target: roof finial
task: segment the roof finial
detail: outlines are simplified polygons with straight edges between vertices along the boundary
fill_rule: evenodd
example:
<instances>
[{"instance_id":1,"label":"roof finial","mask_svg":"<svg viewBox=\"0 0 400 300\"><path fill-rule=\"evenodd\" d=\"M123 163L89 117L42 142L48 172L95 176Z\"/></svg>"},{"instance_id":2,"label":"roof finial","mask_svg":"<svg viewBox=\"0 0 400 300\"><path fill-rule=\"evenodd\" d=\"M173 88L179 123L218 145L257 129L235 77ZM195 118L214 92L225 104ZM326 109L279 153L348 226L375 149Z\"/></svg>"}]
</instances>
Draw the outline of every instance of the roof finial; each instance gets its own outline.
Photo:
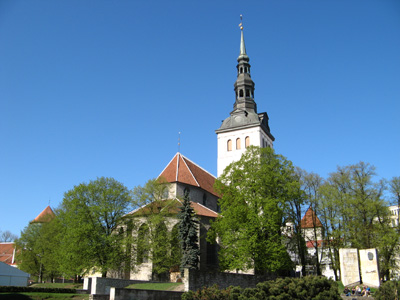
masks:
<instances>
[{"instance_id":1,"label":"roof finial","mask_svg":"<svg viewBox=\"0 0 400 300\"><path fill-rule=\"evenodd\" d=\"M240 49L240 53L238 58L238 62L240 59L244 59L248 61L249 59L246 53L245 42L244 43L243 26L243 17L244 16L240 15L241 23L240 22L239 26L241 30L241 36Z\"/></svg>"},{"instance_id":2,"label":"roof finial","mask_svg":"<svg viewBox=\"0 0 400 300\"><path fill-rule=\"evenodd\" d=\"M180 138L181 132L178 132L178 152L180 152Z\"/></svg>"}]
</instances>

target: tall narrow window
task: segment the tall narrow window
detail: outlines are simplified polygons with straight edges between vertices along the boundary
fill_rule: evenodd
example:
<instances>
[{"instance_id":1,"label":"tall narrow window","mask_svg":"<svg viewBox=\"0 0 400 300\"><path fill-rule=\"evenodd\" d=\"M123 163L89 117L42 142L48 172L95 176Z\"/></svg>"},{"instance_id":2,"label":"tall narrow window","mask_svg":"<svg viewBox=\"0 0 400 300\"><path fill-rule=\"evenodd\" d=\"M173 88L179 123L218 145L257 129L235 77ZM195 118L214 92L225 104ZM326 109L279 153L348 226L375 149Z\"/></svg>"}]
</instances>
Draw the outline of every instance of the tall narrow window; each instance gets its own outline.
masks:
<instances>
[{"instance_id":1,"label":"tall narrow window","mask_svg":"<svg viewBox=\"0 0 400 300\"><path fill-rule=\"evenodd\" d=\"M236 141L236 149L241 149L241 144L240 146L241 143L240 138L237 138Z\"/></svg>"},{"instance_id":2,"label":"tall narrow window","mask_svg":"<svg viewBox=\"0 0 400 300\"><path fill-rule=\"evenodd\" d=\"M243 69L244 68L240 67L240 73L243 73Z\"/></svg>"},{"instance_id":3,"label":"tall narrow window","mask_svg":"<svg viewBox=\"0 0 400 300\"><path fill-rule=\"evenodd\" d=\"M250 97L250 90L248 89L246 89L246 97Z\"/></svg>"},{"instance_id":4,"label":"tall narrow window","mask_svg":"<svg viewBox=\"0 0 400 300\"><path fill-rule=\"evenodd\" d=\"M245 146L246 148L250 146L250 138L248 135L245 139Z\"/></svg>"},{"instance_id":5,"label":"tall narrow window","mask_svg":"<svg viewBox=\"0 0 400 300\"><path fill-rule=\"evenodd\" d=\"M227 151L232 151L232 140L228 140L227 143Z\"/></svg>"},{"instance_id":6,"label":"tall narrow window","mask_svg":"<svg viewBox=\"0 0 400 300\"><path fill-rule=\"evenodd\" d=\"M243 91L242 88L239 92L239 97L243 97Z\"/></svg>"}]
</instances>

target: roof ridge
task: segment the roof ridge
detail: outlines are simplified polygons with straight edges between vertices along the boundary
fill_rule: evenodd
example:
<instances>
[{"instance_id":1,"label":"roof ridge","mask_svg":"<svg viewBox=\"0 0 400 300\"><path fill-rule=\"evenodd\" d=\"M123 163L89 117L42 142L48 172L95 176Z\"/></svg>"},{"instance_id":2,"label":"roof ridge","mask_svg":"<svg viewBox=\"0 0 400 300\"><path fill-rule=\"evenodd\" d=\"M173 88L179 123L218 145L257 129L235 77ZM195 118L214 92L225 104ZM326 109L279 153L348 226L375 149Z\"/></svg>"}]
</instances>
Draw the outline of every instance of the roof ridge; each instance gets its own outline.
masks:
<instances>
[{"instance_id":1,"label":"roof ridge","mask_svg":"<svg viewBox=\"0 0 400 300\"><path fill-rule=\"evenodd\" d=\"M162 173L166 170L169 165L174 159L178 154L179 154L181 153L177 152L165 167L162 171L157 177L158 179L160 177Z\"/></svg>"},{"instance_id":2,"label":"roof ridge","mask_svg":"<svg viewBox=\"0 0 400 300\"><path fill-rule=\"evenodd\" d=\"M190 173L193 178L197 184L198 187L200 187L200 185L197 180L192 171L186 162L184 157L182 155L182 159Z\"/></svg>"},{"instance_id":3,"label":"roof ridge","mask_svg":"<svg viewBox=\"0 0 400 300\"><path fill-rule=\"evenodd\" d=\"M217 179L217 177L212 174L197 164L190 159L181 154L180 154L183 158L189 161L205 172L214 178Z\"/></svg>"}]
</instances>

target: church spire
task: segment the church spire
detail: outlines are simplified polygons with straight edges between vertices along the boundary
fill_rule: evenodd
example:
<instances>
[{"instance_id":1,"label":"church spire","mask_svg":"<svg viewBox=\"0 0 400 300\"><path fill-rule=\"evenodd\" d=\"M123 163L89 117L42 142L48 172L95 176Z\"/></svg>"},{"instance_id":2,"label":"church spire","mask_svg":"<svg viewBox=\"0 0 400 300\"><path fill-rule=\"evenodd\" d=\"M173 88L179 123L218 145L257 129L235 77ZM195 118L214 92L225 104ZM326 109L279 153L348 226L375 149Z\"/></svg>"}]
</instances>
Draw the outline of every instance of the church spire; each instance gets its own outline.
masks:
<instances>
[{"instance_id":1,"label":"church spire","mask_svg":"<svg viewBox=\"0 0 400 300\"><path fill-rule=\"evenodd\" d=\"M268 122L268 114L265 112L257 113L257 106L254 99L255 84L251 78L250 71L249 57L246 51L242 21L239 25L241 31L240 50L237 60L237 78L234 84L235 98L235 102L233 106L233 111L230 112L230 116L223 121L221 126L216 131L218 138L218 177L222 174L224 170L231 162L239 160L241 156L250 145L261 147L272 147L273 143L275 139L271 133Z\"/></svg>"},{"instance_id":2,"label":"church spire","mask_svg":"<svg viewBox=\"0 0 400 300\"><path fill-rule=\"evenodd\" d=\"M237 59L238 63L237 68L237 79L234 85L234 88L236 96L236 100L234 106L234 112L238 113L240 111L247 113L252 112L257 113L257 109L256 104L254 100L254 89L255 85L251 78L250 71L249 57L246 52L244 38L243 25L243 21L239 25L241 32L240 51L239 56ZM242 14L241 17L241 22L242 20Z\"/></svg>"}]
</instances>

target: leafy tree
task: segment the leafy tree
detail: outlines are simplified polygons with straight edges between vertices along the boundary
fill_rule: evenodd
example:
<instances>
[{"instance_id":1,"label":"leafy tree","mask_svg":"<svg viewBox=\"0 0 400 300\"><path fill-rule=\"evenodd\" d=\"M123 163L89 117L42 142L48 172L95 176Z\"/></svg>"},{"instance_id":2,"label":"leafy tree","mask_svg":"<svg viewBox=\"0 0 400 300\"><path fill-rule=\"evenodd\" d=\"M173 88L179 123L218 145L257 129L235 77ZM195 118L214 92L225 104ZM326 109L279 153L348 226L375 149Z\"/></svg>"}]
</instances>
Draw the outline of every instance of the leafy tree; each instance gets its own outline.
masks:
<instances>
[{"instance_id":1,"label":"leafy tree","mask_svg":"<svg viewBox=\"0 0 400 300\"><path fill-rule=\"evenodd\" d=\"M15 241L18 237L18 236L12 233L8 230L7 230L3 232L0 231L0 242L11 242Z\"/></svg>"},{"instance_id":2,"label":"leafy tree","mask_svg":"<svg viewBox=\"0 0 400 300\"><path fill-rule=\"evenodd\" d=\"M301 173L300 180L303 191L304 190L309 207L313 210L314 214L312 214L312 237L309 237L311 241L316 241L313 243L315 254L312 261L315 263L316 271L316 275L322 275L321 264L324 254L323 243L319 243L317 242L323 238L323 229L321 233L321 228L317 226L317 216L322 214L321 203L320 190L323 180L318 174L314 173L309 173L303 170Z\"/></svg>"},{"instance_id":3,"label":"leafy tree","mask_svg":"<svg viewBox=\"0 0 400 300\"><path fill-rule=\"evenodd\" d=\"M295 198L288 202L289 207L288 212L288 221L293 223L292 232L286 234L288 235L287 244L288 250L295 254L298 258L293 259L295 263L301 265L301 272L302 276L306 276L306 271L307 259L308 255L305 238L303 233L301 229L301 222L303 215L303 207L305 200L305 194L304 192L299 195L299 198ZM299 183L305 171L297 167L296 166L295 172Z\"/></svg>"},{"instance_id":4,"label":"leafy tree","mask_svg":"<svg viewBox=\"0 0 400 300\"><path fill-rule=\"evenodd\" d=\"M225 270L245 270L254 268L255 272L259 274L269 272L291 270L293 265L283 242L284 238L281 229L291 208L289 203L302 198L302 193L292 163L282 156L274 153L273 149L267 148L249 147L240 160L229 165L220 177L216 180L215 187L218 193L222 195L219 201L222 216L213 223L209 240L211 241L218 237L221 244L219 255L220 267Z\"/></svg>"},{"instance_id":5,"label":"leafy tree","mask_svg":"<svg viewBox=\"0 0 400 300\"><path fill-rule=\"evenodd\" d=\"M136 206L141 207L132 217L138 229L138 233L136 241L136 262L140 264L151 260L152 264L153 279L162 281L171 267L179 265L181 255L180 250L177 246L177 232L173 228L170 232L166 226L174 223L177 217L176 212L176 199L168 199L170 186L163 178L148 180L145 185L135 187L133 191L133 199Z\"/></svg>"},{"instance_id":6,"label":"leafy tree","mask_svg":"<svg viewBox=\"0 0 400 300\"><path fill-rule=\"evenodd\" d=\"M62 268L65 273L70 274L80 274L91 271L100 271L104 278L108 271L120 266L122 262L126 261L126 253L124 247L124 235L116 234L118 228L125 225L122 217L127 213L131 206L131 196L129 190L121 183L112 178L102 177L88 183L82 183L65 193L58 216L61 226L64 230L61 245Z\"/></svg>"},{"instance_id":7,"label":"leafy tree","mask_svg":"<svg viewBox=\"0 0 400 300\"><path fill-rule=\"evenodd\" d=\"M199 248L198 231L199 222L194 218L194 211L190 203L189 195L188 191L185 191L183 203L180 213L178 215L179 221L179 237L181 246L182 254L181 262L180 267L182 274L184 268L194 269L198 269L200 250Z\"/></svg>"},{"instance_id":8,"label":"leafy tree","mask_svg":"<svg viewBox=\"0 0 400 300\"><path fill-rule=\"evenodd\" d=\"M16 242L18 250L17 253L17 259L19 262L19 268L37 277L39 282L47 279L53 280L52 279L61 274L59 270L58 249L59 245L57 241L58 231L58 226L55 219L49 222L43 223L31 223L22 231L21 236Z\"/></svg>"}]
</instances>

